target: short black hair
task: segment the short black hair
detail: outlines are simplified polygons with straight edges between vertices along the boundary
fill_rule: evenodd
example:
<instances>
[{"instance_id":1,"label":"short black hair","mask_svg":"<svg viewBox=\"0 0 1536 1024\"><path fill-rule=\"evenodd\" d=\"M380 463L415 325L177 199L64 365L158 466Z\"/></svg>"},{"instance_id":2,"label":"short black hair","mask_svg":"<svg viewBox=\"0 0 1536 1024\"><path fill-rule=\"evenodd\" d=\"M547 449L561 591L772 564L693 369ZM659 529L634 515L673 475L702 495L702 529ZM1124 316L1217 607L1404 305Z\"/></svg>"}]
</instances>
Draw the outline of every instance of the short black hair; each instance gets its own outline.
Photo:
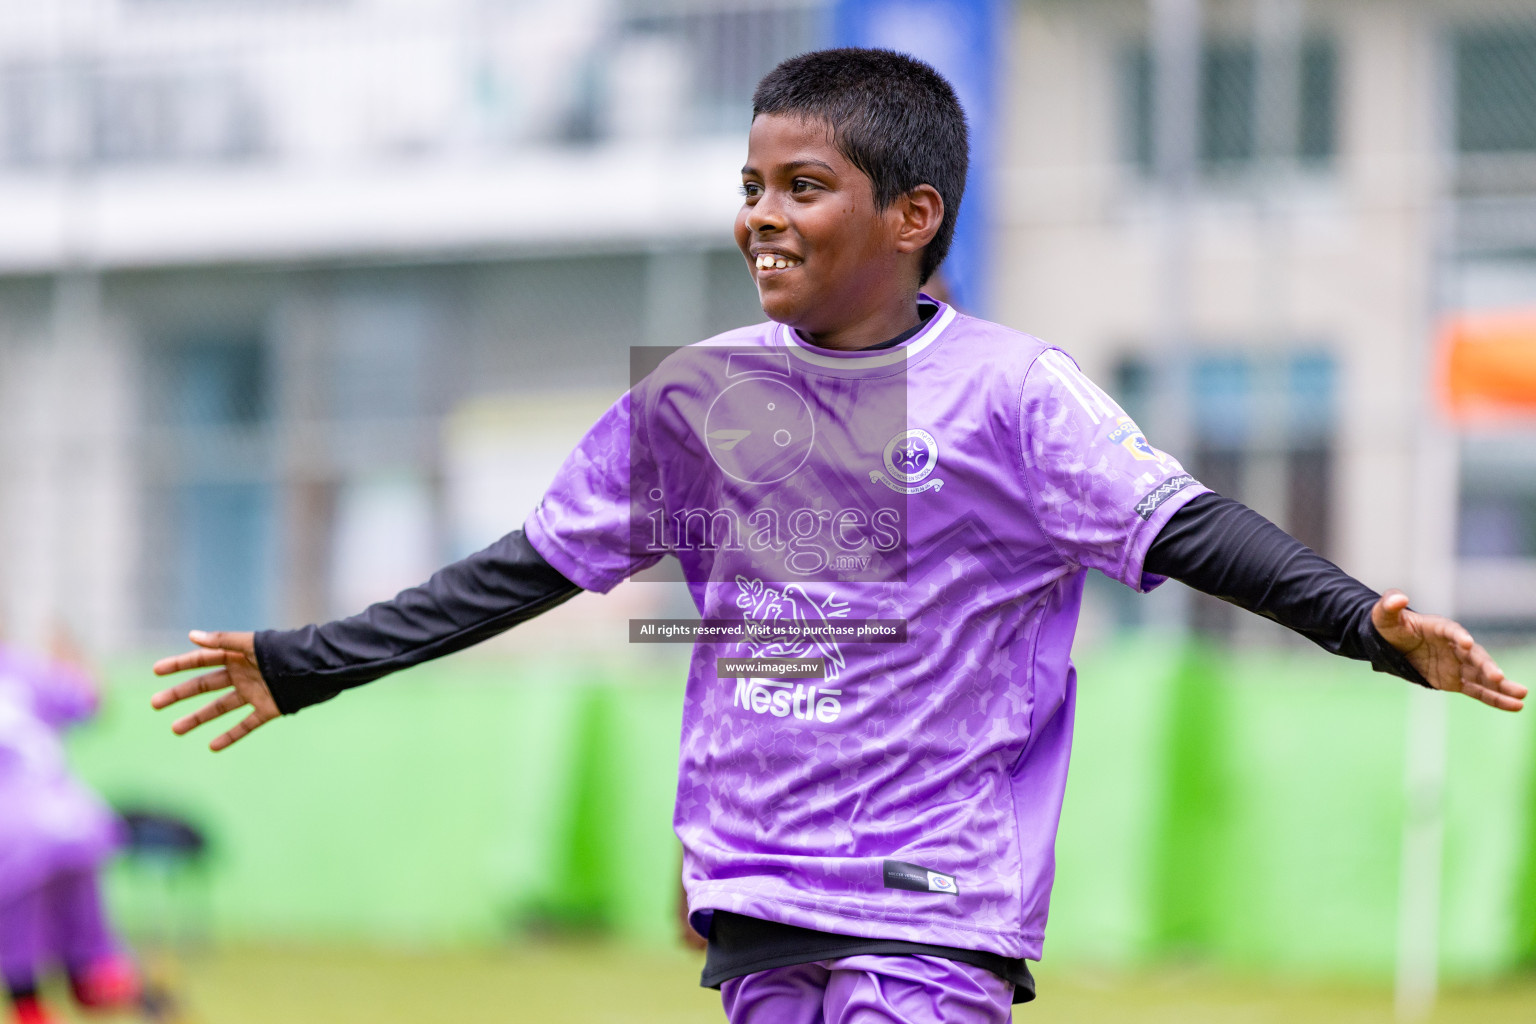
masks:
<instances>
[{"instance_id":1,"label":"short black hair","mask_svg":"<svg viewBox=\"0 0 1536 1024\"><path fill-rule=\"evenodd\" d=\"M753 96L753 114L797 115L826 122L838 151L872 180L875 204L882 209L924 183L937 189L945 209L939 230L922 254L921 281L927 281L945 258L950 247L967 177L969 150L966 116L950 83L930 65L910 56L883 49L840 48L809 52L784 60L760 81Z\"/></svg>"}]
</instances>

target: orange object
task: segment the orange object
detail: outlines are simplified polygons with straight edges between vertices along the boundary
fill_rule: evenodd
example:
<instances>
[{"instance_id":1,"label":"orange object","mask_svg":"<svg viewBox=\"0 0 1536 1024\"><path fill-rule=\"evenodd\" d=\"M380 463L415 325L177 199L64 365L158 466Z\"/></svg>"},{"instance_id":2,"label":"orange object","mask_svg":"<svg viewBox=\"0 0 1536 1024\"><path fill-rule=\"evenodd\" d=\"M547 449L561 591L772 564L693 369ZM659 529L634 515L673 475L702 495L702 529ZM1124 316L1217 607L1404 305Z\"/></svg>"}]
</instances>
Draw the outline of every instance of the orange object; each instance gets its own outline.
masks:
<instances>
[{"instance_id":1,"label":"orange object","mask_svg":"<svg viewBox=\"0 0 1536 1024\"><path fill-rule=\"evenodd\" d=\"M1446 320L1441 332L1441 362L1439 380L1441 393L1451 415L1456 419L1505 418L1512 415L1536 417L1536 308L1456 314Z\"/></svg>"}]
</instances>

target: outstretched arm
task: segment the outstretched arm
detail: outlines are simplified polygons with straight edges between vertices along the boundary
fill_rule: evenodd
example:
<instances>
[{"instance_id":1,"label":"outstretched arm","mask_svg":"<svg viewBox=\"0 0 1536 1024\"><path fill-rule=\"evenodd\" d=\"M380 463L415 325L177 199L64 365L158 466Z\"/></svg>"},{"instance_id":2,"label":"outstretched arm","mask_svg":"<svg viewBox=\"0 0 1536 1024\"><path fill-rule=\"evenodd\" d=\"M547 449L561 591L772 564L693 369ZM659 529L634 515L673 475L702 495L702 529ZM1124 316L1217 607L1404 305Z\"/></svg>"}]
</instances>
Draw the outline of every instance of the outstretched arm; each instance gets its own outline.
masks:
<instances>
[{"instance_id":1,"label":"outstretched arm","mask_svg":"<svg viewBox=\"0 0 1536 1024\"><path fill-rule=\"evenodd\" d=\"M562 603L581 590L544 560L518 530L487 548L438 572L429 581L348 619L290 631L264 631L260 633L193 633L190 638L203 649L158 661L153 670L160 676L203 667L216 670L155 694L152 704L159 709L202 693L232 690L172 724L179 735L247 704L253 711L238 725L215 738L209 747L219 751L279 714L289 714L390 673L471 646Z\"/></svg>"},{"instance_id":2,"label":"outstretched arm","mask_svg":"<svg viewBox=\"0 0 1536 1024\"><path fill-rule=\"evenodd\" d=\"M1465 693L1502 710L1519 711L1527 689L1507 678L1463 627L1451 620L1407 610L1407 596L1395 591L1379 595L1241 503L1213 494L1197 496L1175 514L1153 542L1143 566L1148 573L1170 577L1287 626L1333 653L1370 661L1375 668L1425 686Z\"/></svg>"},{"instance_id":3,"label":"outstretched arm","mask_svg":"<svg viewBox=\"0 0 1536 1024\"><path fill-rule=\"evenodd\" d=\"M553 568L519 530L509 534L485 549L439 571L430 580L350 618L290 631L265 631L255 634L255 655L280 709L285 715L336 696L342 690L367 683L394 672L467 648L555 607L581 591L579 587Z\"/></svg>"}]
</instances>

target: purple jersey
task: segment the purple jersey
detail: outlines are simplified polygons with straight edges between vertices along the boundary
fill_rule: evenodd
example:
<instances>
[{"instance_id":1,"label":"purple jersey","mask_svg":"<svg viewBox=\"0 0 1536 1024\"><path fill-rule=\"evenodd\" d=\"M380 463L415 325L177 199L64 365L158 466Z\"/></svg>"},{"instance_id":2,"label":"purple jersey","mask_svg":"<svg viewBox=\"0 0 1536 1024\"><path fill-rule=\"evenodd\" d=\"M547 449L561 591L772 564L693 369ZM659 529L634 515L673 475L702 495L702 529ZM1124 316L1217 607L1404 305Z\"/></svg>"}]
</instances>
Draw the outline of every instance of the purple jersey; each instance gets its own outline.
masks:
<instances>
[{"instance_id":1,"label":"purple jersey","mask_svg":"<svg viewBox=\"0 0 1536 1024\"><path fill-rule=\"evenodd\" d=\"M1075 681L1070 654L1086 568L1144 591L1162 581L1142 573L1143 556L1170 515L1205 489L1147 442L1131 420L1062 353L1033 338L940 306L923 331L898 348L846 353L815 348L778 323L745 328L682 350L616 402L573 452L525 528L529 539L553 566L583 588L602 592L669 553L678 559L703 619L796 623L798 632L696 643L686 691L675 827L685 849L685 883L694 917L718 909L846 935L907 940L1030 958L1040 957L1072 731ZM814 659L824 672L818 679L757 678L724 663L741 658ZM905 643L860 642L837 624L905 620Z\"/></svg>"},{"instance_id":2,"label":"purple jersey","mask_svg":"<svg viewBox=\"0 0 1536 1024\"><path fill-rule=\"evenodd\" d=\"M0 646L0 904L33 888L58 872L91 869L108 854L117 841L115 818L100 800L69 774L60 735L64 728L92 716L97 702L88 680L76 670Z\"/></svg>"}]
</instances>

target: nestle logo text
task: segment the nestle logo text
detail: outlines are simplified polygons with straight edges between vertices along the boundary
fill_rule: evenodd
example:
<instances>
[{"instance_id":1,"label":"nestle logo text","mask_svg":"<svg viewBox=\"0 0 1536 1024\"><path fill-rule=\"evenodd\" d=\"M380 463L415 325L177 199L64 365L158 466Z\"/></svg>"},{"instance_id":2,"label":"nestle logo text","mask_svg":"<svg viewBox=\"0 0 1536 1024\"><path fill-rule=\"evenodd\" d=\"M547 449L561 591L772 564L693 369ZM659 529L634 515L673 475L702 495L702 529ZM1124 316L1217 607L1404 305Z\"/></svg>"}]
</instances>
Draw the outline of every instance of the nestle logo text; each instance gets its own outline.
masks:
<instances>
[{"instance_id":1,"label":"nestle logo text","mask_svg":"<svg viewBox=\"0 0 1536 1024\"><path fill-rule=\"evenodd\" d=\"M794 684L758 678L739 677L735 689L733 705L755 714L794 719L810 724L831 724L837 720L842 710L841 689L827 690L814 685Z\"/></svg>"}]
</instances>

